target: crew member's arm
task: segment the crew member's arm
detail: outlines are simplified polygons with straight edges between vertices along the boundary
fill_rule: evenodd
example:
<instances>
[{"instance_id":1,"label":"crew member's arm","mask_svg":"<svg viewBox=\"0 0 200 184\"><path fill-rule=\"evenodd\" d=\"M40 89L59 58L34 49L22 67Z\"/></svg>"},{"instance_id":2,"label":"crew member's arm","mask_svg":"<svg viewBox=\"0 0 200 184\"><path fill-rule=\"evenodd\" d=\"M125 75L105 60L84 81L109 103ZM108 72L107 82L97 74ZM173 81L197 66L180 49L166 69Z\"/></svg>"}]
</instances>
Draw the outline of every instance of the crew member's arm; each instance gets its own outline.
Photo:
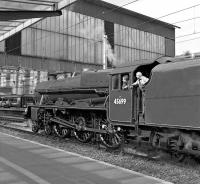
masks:
<instances>
[{"instance_id":1,"label":"crew member's arm","mask_svg":"<svg viewBox=\"0 0 200 184\"><path fill-rule=\"evenodd\" d=\"M129 86L131 87L129 88L133 88L133 86L138 86L139 85L139 81L138 80Z\"/></svg>"}]
</instances>

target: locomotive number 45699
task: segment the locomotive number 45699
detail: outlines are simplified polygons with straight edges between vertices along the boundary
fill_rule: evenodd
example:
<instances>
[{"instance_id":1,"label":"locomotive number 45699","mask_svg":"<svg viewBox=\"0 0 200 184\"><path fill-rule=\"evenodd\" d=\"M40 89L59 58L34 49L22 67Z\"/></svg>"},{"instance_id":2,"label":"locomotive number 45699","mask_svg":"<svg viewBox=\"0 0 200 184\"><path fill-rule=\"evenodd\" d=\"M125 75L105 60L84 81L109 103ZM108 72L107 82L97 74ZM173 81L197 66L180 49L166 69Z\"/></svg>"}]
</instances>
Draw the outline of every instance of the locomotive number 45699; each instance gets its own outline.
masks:
<instances>
[{"instance_id":1,"label":"locomotive number 45699","mask_svg":"<svg viewBox=\"0 0 200 184\"><path fill-rule=\"evenodd\" d=\"M126 104L126 98L115 98L114 100L114 104L118 104L116 105L121 104Z\"/></svg>"}]
</instances>

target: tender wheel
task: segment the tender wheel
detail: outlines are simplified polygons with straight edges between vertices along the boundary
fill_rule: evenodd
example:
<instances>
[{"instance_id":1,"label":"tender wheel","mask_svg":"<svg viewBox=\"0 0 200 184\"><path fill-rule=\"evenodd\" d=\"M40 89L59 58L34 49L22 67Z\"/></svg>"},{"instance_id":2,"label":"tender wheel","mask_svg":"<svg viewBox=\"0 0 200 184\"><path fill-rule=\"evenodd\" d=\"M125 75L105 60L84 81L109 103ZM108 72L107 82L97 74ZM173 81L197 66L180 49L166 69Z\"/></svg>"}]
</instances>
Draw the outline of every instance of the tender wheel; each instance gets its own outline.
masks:
<instances>
[{"instance_id":1,"label":"tender wheel","mask_svg":"<svg viewBox=\"0 0 200 184\"><path fill-rule=\"evenodd\" d=\"M186 158L186 154L179 152L182 151L184 148L184 140L182 136L181 135L179 136L175 136L171 138L168 139L168 146L175 160L176 160L179 162L185 161L183 160Z\"/></svg>"},{"instance_id":2,"label":"tender wheel","mask_svg":"<svg viewBox=\"0 0 200 184\"><path fill-rule=\"evenodd\" d=\"M122 142L122 137L119 132L116 132L112 126L111 124L103 124L105 125L101 125L101 128L107 131L109 133L100 134L100 139L103 145L104 145L108 148L115 149L119 148Z\"/></svg>"},{"instance_id":3,"label":"tender wheel","mask_svg":"<svg viewBox=\"0 0 200 184\"><path fill-rule=\"evenodd\" d=\"M93 136L93 134L94 133L90 132L84 130L86 126L86 122L84 117L79 117L75 120L76 128L74 131L74 135L76 138L77 139L81 142L85 143L90 141Z\"/></svg>"},{"instance_id":4,"label":"tender wheel","mask_svg":"<svg viewBox=\"0 0 200 184\"><path fill-rule=\"evenodd\" d=\"M160 148L160 137L161 139L160 135L153 131L154 132L151 132L150 136L149 141L152 147L156 148Z\"/></svg>"},{"instance_id":5,"label":"tender wheel","mask_svg":"<svg viewBox=\"0 0 200 184\"><path fill-rule=\"evenodd\" d=\"M58 137L63 138L70 137L71 133L71 130L68 128L61 127L57 124L55 125L54 126L54 131Z\"/></svg>"},{"instance_id":6,"label":"tender wheel","mask_svg":"<svg viewBox=\"0 0 200 184\"><path fill-rule=\"evenodd\" d=\"M185 160L186 156L185 154L177 152L174 152L173 155L176 161L177 160L179 162L183 162Z\"/></svg>"},{"instance_id":7,"label":"tender wheel","mask_svg":"<svg viewBox=\"0 0 200 184\"><path fill-rule=\"evenodd\" d=\"M155 131L153 131L150 133L149 142L152 147L152 149L149 149L148 152L148 157L151 158L158 158L156 159L160 158L160 150L161 146L160 143L161 139L161 135Z\"/></svg>"}]
</instances>

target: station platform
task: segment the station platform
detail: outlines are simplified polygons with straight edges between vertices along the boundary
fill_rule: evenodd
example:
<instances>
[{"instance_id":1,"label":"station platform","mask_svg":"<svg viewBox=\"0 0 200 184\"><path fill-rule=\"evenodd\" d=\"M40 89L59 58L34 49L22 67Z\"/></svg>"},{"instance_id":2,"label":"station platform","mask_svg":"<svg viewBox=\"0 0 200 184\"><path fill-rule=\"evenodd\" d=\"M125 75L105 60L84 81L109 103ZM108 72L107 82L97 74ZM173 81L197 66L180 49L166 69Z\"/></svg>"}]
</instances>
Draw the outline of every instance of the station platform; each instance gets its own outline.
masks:
<instances>
[{"instance_id":1,"label":"station platform","mask_svg":"<svg viewBox=\"0 0 200 184\"><path fill-rule=\"evenodd\" d=\"M43 184L171 184L171 183L152 177L136 172L132 171L116 166L99 161L86 157L73 153L65 151L55 148L6 134L0 132L0 184L36 184L34 183Z\"/></svg>"}]
</instances>

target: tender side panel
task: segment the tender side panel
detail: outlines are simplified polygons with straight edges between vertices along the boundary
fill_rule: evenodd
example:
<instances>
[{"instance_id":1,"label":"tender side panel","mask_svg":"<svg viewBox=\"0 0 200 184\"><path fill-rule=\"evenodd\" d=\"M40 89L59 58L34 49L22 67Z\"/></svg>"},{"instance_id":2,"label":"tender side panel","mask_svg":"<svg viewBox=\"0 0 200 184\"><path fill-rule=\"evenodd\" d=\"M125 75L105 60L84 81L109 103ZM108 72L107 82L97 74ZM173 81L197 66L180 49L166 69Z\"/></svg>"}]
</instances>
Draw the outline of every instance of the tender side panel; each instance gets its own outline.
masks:
<instances>
[{"instance_id":1,"label":"tender side panel","mask_svg":"<svg viewBox=\"0 0 200 184\"><path fill-rule=\"evenodd\" d=\"M200 96L192 96L190 97L178 97L170 98L150 99L146 100L146 113L145 115L147 123L165 124L168 126L173 125L183 126L188 127L186 126L193 127L200 127Z\"/></svg>"},{"instance_id":2,"label":"tender side panel","mask_svg":"<svg viewBox=\"0 0 200 184\"><path fill-rule=\"evenodd\" d=\"M188 61L184 62L180 62L160 65L154 68L151 79L150 83L146 86L145 115L146 121L147 123L172 125L195 127L200 127L200 74L199 76L200 68L200 63L192 61Z\"/></svg>"}]
</instances>

